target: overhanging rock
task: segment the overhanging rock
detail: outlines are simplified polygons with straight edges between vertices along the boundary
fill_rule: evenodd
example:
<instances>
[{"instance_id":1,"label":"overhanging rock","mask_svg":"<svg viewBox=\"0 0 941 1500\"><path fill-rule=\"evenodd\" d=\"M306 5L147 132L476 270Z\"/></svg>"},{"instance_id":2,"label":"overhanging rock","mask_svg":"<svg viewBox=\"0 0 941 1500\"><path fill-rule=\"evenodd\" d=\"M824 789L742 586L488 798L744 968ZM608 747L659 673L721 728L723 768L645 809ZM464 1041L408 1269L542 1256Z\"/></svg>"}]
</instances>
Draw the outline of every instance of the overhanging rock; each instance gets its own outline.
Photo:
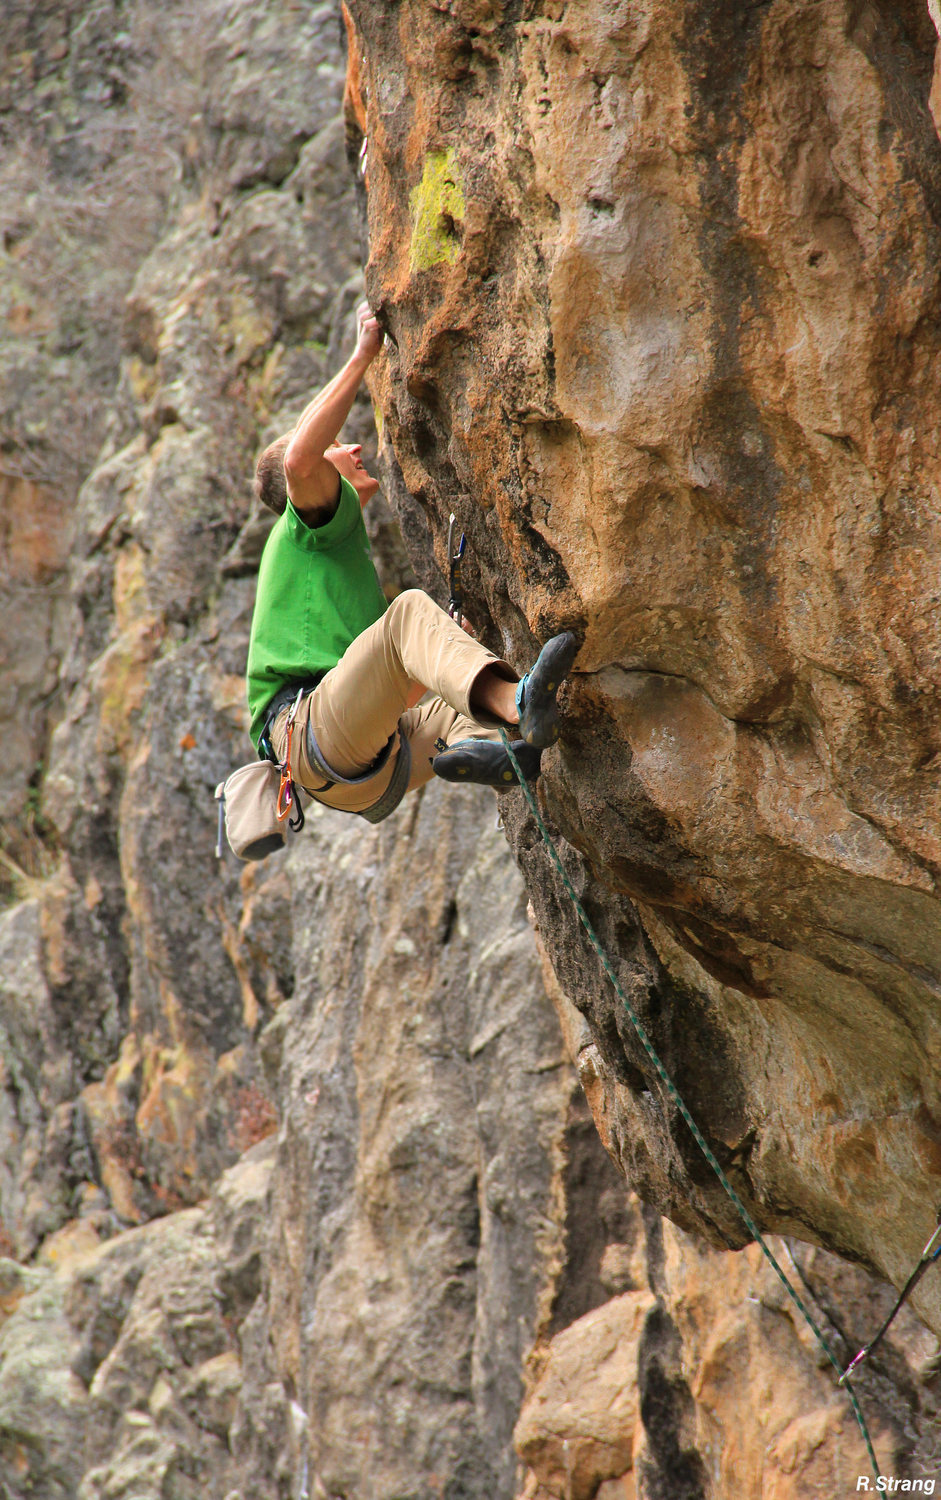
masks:
<instances>
[{"instance_id":1,"label":"overhanging rock","mask_svg":"<svg viewBox=\"0 0 941 1500\"><path fill-rule=\"evenodd\" d=\"M405 530L417 558L432 543L440 567L451 509L469 536L468 610L521 670L551 631L571 625L582 635L561 747L546 757L545 798L592 912L682 1093L761 1225L816 1241L900 1283L919 1256L941 1201L941 924L936 889L941 853L938 578L941 524L935 406L941 335L936 316L941 240L941 152L929 106L936 34L923 4L773 3L509 4L459 0L445 8L351 0L349 145L365 162L369 290L391 337L374 389ZM668 1215L719 1243L741 1244L739 1224L652 1077L520 812L507 819L554 966L590 1024L583 1069L604 1139L633 1182ZM920 1315L941 1327L941 1281L930 1276L918 1291Z\"/></svg>"}]
</instances>

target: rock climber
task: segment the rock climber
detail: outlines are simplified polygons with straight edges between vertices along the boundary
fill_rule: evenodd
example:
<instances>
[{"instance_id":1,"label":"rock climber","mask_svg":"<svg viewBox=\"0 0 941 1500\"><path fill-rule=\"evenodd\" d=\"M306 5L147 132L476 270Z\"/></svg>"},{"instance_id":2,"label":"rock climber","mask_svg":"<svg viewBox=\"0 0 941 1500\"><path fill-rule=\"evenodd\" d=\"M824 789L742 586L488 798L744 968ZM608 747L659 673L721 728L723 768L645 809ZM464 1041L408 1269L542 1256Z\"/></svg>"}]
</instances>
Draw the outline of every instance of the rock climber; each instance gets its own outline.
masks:
<instances>
[{"instance_id":1,"label":"rock climber","mask_svg":"<svg viewBox=\"0 0 941 1500\"><path fill-rule=\"evenodd\" d=\"M539 776L541 750L558 738L556 691L573 662L578 642L569 631L554 637L542 649L532 670L520 681L509 664L488 651L421 590L409 590L387 603L372 561L361 509L380 487L363 464L360 445L337 441L363 376L382 347L384 333L365 302L358 309L358 339L352 356L306 407L293 430L266 447L256 465L255 494L280 517L267 539L261 562L250 638L247 677L252 743L278 765L290 760L290 777L318 801L380 822L407 792L427 782L431 775L507 789L516 779L498 731L501 723L514 732L513 748L527 781Z\"/></svg>"}]
</instances>

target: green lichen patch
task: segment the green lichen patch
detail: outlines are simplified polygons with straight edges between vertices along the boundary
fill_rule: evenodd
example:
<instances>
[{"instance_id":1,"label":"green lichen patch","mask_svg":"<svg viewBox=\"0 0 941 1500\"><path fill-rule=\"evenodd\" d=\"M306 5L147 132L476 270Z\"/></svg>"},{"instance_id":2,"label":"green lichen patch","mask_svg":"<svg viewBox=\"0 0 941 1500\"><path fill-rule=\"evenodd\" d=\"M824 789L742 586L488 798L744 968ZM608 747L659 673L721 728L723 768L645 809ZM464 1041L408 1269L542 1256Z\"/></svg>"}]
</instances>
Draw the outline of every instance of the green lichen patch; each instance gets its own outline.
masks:
<instances>
[{"instance_id":1,"label":"green lichen patch","mask_svg":"<svg viewBox=\"0 0 941 1500\"><path fill-rule=\"evenodd\" d=\"M441 263L453 264L460 251L460 227L464 220L465 202L454 149L433 153L425 159L421 181L410 193L410 209L412 224L410 263L413 271L427 270Z\"/></svg>"}]
</instances>

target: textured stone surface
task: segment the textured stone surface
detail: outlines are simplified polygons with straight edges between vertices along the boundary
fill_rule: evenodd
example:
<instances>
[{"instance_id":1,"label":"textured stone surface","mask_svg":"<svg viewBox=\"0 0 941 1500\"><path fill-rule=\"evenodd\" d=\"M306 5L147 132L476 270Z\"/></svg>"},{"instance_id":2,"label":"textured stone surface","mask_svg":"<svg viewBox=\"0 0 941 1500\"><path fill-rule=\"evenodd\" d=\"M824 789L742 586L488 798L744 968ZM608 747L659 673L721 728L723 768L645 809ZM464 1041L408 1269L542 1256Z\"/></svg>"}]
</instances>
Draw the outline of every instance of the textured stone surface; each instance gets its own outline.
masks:
<instances>
[{"instance_id":1,"label":"textured stone surface","mask_svg":"<svg viewBox=\"0 0 941 1500\"><path fill-rule=\"evenodd\" d=\"M5 289L13 296L17 275L39 276L28 247L41 239L51 263L42 286L52 322L24 346L37 389L49 373L27 449L36 464L63 454L72 410L50 364L63 319L89 319L92 305L110 308L81 357L65 373L89 395L81 447L60 479L69 527L14 488L4 492L12 562L49 586L18 628L44 650L38 615L52 609L68 645L55 675L57 727L30 759L46 763L37 822L16 779L25 829L12 845L14 893L35 896L41 937L36 952L54 1022L52 1055L28 1097L7 1081L7 1117L34 1140L58 1132L49 1149L63 1178L57 1193L44 1189L43 1234L68 1220L72 1196L98 1189L124 1225L202 1198L223 1166L274 1126L274 1107L260 1073L253 1038L284 992L279 964L267 963L258 995L251 982L278 939L261 927L243 952L243 900L236 873L213 860L212 789L245 752L244 666L256 563L266 529L248 514L251 453L326 376L349 329L357 255L338 104L342 73L337 16L324 6L294 26L294 11L229 4L161 12L140 1L119 25L108 5L57 17L13 6L11 16L45 83L34 82L32 112L18 114L14 86L5 125L15 146L7 171L30 151L50 164L7 242ZM99 204L84 225L71 213L60 245L45 243L60 174L81 195L89 140L100 145ZM18 1199L0 1191L0 1220L12 1248L29 1254L42 1236L24 1210L30 1174L43 1181L43 1149L20 1159ZM41 731L48 688L43 663L17 651L10 669L22 675L12 717ZM136 192L140 201L132 239L102 246L99 237ZM17 431L25 387L11 378L6 415ZM39 542L61 560L72 544L67 594ZM70 298L70 272L85 234L81 296ZM62 1162L68 1125L83 1149ZM73 489L104 439L97 461L76 500ZM63 141L82 156L82 171L70 171ZM68 1078L48 1081L58 1049ZM108 420L90 399L107 388ZM44 835L37 853L26 837L31 829ZM54 1114L68 1099L71 1121Z\"/></svg>"},{"instance_id":2,"label":"textured stone surface","mask_svg":"<svg viewBox=\"0 0 941 1500\"><path fill-rule=\"evenodd\" d=\"M282 915L298 983L267 1025L260 1049L280 1103L279 1141L265 1141L222 1177L208 1204L115 1236L102 1200L44 1241L45 1272L0 1271L0 1458L16 1473L15 1500L46 1486L51 1497L268 1496L293 1500L306 1472L313 1493L512 1496L516 1486L512 1431L522 1394L524 1359L532 1341L605 1300L604 1257L619 1233L617 1215L599 1216L600 1196L624 1193L580 1102L527 918L521 883L494 817L491 794L433 785L379 830L315 810L305 837L282 857L291 895Z\"/></svg>"},{"instance_id":3,"label":"textured stone surface","mask_svg":"<svg viewBox=\"0 0 941 1500\"><path fill-rule=\"evenodd\" d=\"M580 1500L592 1500L601 1482L622 1477L633 1468L633 1452L640 1421L637 1369L640 1339L655 1298L647 1292L626 1292L573 1324L556 1337L545 1356L543 1368L514 1431L518 1451L548 1493Z\"/></svg>"},{"instance_id":4,"label":"textured stone surface","mask_svg":"<svg viewBox=\"0 0 941 1500\"><path fill-rule=\"evenodd\" d=\"M495 0L461 0L445 8L351 0L357 62L351 119L368 137L369 288L394 338L375 381L411 544L442 546L452 508L469 534L469 605L520 668L551 630L574 625L583 643L567 696L568 723L545 776L546 802L639 1011L760 1223L818 1240L902 1282L926 1242L939 1189L938 657L939 498L935 426L941 151L928 105L936 34L923 4L686 3L501 5ZM597 1108L613 1152L645 1196L716 1243L740 1243L743 1232L685 1136L613 1001L522 819L512 829L551 958L594 1029ZM941 1328L941 1281L925 1278L916 1305Z\"/></svg>"},{"instance_id":5,"label":"textured stone surface","mask_svg":"<svg viewBox=\"0 0 941 1500\"><path fill-rule=\"evenodd\" d=\"M122 1234L97 1248L82 1248L25 1290L0 1326L0 1481L9 1500L41 1495L47 1500L116 1500L120 1496L193 1500L200 1495L225 1496L237 1482L238 1468L228 1439L243 1381L238 1330L259 1291L259 1272L272 1159L272 1146L263 1144L222 1177L209 1204ZM285 1427L283 1397L278 1441Z\"/></svg>"},{"instance_id":6,"label":"textured stone surface","mask_svg":"<svg viewBox=\"0 0 941 1500\"><path fill-rule=\"evenodd\" d=\"M527 1500L619 1500L752 1495L787 1500L855 1494L858 1476L872 1473L850 1406L835 1388L815 1341L755 1246L736 1256L715 1252L635 1201L620 1205L621 1244L612 1241L606 1259L620 1264L621 1293L534 1350L530 1360L531 1384L516 1430L517 1446L528 1468L520 1494ZM869 1420L883 1476L911 1485L937 1478L940 1458L936 1339L906 1312L856 1384ZM888 1300L858 1269L846 1267L824 1252L773 1239L773 1247L832 1346L845 1358L858 1332Z\"/></svg>"},{"instance_id":7,"label":"textured stone surface","mask_svg":"<svg viewBox=\"0 0 941 1500\"><path fill-rule=\"evenodd\" d=\"M316 7L298 30L296 13L228 4L190 19L184 86L200 92L200 119L185 118L187 147L152 255L142 244L124 300L122 342L106 349L116 383L103 448L76 501L66 616L68 649L57 669L56 725L42 788L51 876L30 872L29 898L4 913L2 1248L44 1264L49 1276L30 1300L14 1275L0 1377L9 1396L0 1431L20 1488L95 1497L204 1493L294 1496L312 1463L348 1473L359 1458L338 1412L356 1394L365 1423L386 1374L367 1354L374 1339L392 1367L369 1469L386 1489L404 1472L413 1486L470 1482L479 1494L513 1491L512 1437L527 1344L561 1299L578 1314L606 1295L596 1275L604 1238L589 1219L582 1279L569 1277L564 1185L569 1108L575 1109L579 1167L612 1179L610 1166L579 1108L504 842L492 827L493 800L432 794L379 834L343 820L269 867L242 871L213 862L212 787L247 751L242 679L255 572L267 526L246 504L252 450L286 425L341 358L351 331L357 245L339 104L339 16ZM317 957L348 980L331 998L339 1045L356 1034L362 952L381 921L360 1045L404 1105L359 1148L321 1111L322 1140L293 1129L312 1089L290 1068L278 1086L277 1053L323 1062L316 1031ZM283 1113L276 1223L283 1241L322 1233L317 1208L331 1195L352 1236L322 1269L264 1253L261 1198L249 1205L257 1221L239 1257L199 1207L224 1166L275 1126L277 1100ZM364 1321L355 1290L383 1270L357 1254L386 1187L449 1110L449 1133L397 1206L384 1240L401 1269L373 1317ZM369 522L389 589L410 581L409 565L381 504ZM296 1161L358 1158L374 1156L365 1186L358 1171L297 1178ZM392 1049L387 1036L406 969L416 973L409 1023ZM351 890L374 908L347 928L336 850L343 845ZM314 1328L294 1312L318 1297L344 1311ZM347 1050L341 1067L353 1093L370 1087L369 1070ZM181 60L174 12L154 80ZM345 1352L343 1368L320 1367L311 1355L334 1338ZM482 844L476 881L457 902L456 886ZM409 1080L429 1046L428 1098ZM24 526L24 494L9 492L9 527ZM410 1040L425 1004L438 1014L425 1039ZM413 858L422 872L409 905L401 890ZM319 944L309 928L312 889L319 891ZM154 21L143 4L129 17L132 31ZM191 1431L198 1395L201 1423L222 1447ZM368 438L365 402L349 426ZM510 1011L523 1038L512 1038L500 1007ZM186 104L171 91L164 104L171 116ZM379 880L383 853L393 859L388 884ZM232 1301L244 1325L234 1346ZM423 1229L407 1225L419 1199Z\"/></svg>"},{"instance_id":8,"label":"textured stone surface","mask_svg":"<svg viewBox=\"0 0 941 1500\"><path fill-rule=\"evenodd\" d=\"M66 567L75 533L75 499L107 432L119 366L124 302L141 261L158 239L186 168L195 165L200 131L193 124L200 102L205 29L184 5L121 4L116 0L4 0L4 48L0 63L0 236L3 272L0 282L0 539L2 543L0 627L6 649L0 668L0 717L5 769L0 808L18 862L30 867L36 860L34 807L21 805L30 785L35 790L46 758L48 730L62 712L58 664L68 646L70 629Z\"/></svg>"},{"instance_id":9,"label":"textured stone surface","mask_svg":"<svg viewBox=\"0 0 941 1500\"><path fill-rule=\"evenodd\" d=\"M543 986L517 874L492 816L493 795L434 785L375 832L334 814L320 813L293 854L296 986L283 1035L278 1093L282 1104L271 1273L271 1318L283 1368L309 1417L311 1473L329 1494L493 1496L512 1493L515 1463L510 1438L520 1398L522 1359L567 1275L564 1172L566 1124L575 1079ZM575 1295L592 1295L588 1279Z\"/></svg>"}]
</instances>

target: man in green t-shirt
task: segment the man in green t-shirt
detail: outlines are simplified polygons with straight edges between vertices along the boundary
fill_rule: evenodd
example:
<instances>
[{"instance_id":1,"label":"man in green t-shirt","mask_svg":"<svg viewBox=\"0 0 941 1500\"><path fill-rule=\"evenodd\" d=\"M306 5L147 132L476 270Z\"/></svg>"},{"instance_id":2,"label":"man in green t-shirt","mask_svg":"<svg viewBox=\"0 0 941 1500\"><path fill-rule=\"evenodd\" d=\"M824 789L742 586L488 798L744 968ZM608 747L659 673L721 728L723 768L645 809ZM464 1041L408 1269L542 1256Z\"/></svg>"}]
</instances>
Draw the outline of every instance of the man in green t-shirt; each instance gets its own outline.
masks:
<instances>
[{"instance_id":1,"label":"man in green t-shirt","mask_svg":"<svg viewBox=\"0 0 941 1500\"><path fill-rule=\"evenodd\" d=\"M264 450L256 467L255 494L279 516L263 552L251 632L247 677L252 743L280 764L289 758L292 778L320 802L378 821L396 806L404 792L426 783L432 775L506 788L516 782L497 725L515 728L514 752L527 779L538 776L541 749L557 737L556 691L573 662L577 644L570 632L555 637L543 649L532 671L520 683L512 667L486 650L420 590L408 590L387 605L373 564L361 511L380 486L363 465L360 445L336 442L364 374L382 346L383 334L366 303L358 311L358 340L352 357L305 409L294 429Z\"/></svg>"}]
</instances>

